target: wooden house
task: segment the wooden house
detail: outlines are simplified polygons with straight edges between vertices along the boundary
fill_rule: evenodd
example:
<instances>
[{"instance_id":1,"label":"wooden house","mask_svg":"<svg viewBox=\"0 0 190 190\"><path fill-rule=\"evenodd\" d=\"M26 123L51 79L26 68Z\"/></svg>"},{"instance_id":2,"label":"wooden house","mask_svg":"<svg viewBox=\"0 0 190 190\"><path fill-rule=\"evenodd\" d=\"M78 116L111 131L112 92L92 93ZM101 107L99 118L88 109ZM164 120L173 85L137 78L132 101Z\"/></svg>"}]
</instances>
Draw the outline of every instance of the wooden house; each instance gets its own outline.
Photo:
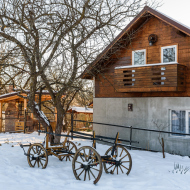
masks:
<instances>
[{"instance_id":1,"label":"wooden house","mask_svg":"<svg viewBox=\"0 0 190 190\"><path fill-rule=\"evenodd\" d=\"M0 96L0 132L4 132L23 131L24 129L24 124L27 129L27 131L31 131L38 130L39 126L39 124L38 120L34 118L33 114L27 108L27 103L28 99L23 98L27 96L27 94L14 91L11 88L9 92ZM42 91L41 98L41 102L43 102L51 99L51 97L47 91ZM37 92L36 95L36 102L39 102L39 92ZM52 127L56 128L54 123L56 123L56 116L54 120L52 123ZM28 92L30 91L25 91Z\"/></svg>"},{"instance_id":2,"label":"wooden house","mask_svg":"<svg viewBox=\"0 0 190 190\"><path fill-rule=\"evenodd\" d=\"M152 129L190 134L190 28L147 6L124 28L124 29L85 70L82 75L83 79L94 79L94 95L93 104L94 110L93 117L93 121L97 122L114 124ZM184 155L190 155L190 151L189 147L190 141L190 136L182 135L162 134L165 142L165 149L167 152ZM136 130L133 130L133 140L139 141L139 146L145 148L161 151L161 147L158 140L161 134ZM115 135L116 131L119 131L122 138L129 139L129 130L110 126L94 125L96 134L111 136Z\"/></svg>"},{"instance_id":3,"label":"wooden house","mask_svg":"<svg viewBox=\"0 0 190 190\"><path fill-rule=\"evenodd\" d=\"M93 108L83 107L78 107L74 106L70 108L67 112L68 113L73 114L73 118L74 120L78 120L87 121L85 122L74 121L74 130L80 130L85 131L92 130L92 128L93 128L91 123L87 123L93 121ZM67 119L70 125L71 121L71 118L67 118ZM89 105L91 106L94 104L92 103Z\"/></svg>"}]
</instances>

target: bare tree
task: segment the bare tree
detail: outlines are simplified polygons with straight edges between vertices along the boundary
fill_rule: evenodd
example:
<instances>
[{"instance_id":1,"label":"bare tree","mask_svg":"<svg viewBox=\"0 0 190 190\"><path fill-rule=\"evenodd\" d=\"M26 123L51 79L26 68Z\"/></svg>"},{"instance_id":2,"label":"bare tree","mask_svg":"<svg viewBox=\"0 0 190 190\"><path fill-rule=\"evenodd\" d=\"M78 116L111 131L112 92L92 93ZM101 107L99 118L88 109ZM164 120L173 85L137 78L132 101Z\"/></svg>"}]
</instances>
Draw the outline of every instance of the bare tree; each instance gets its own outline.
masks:
<instances>
[{"instance_id":1,"label":"bare tree","mask_svg":"<svg viewBox=\"0 0 190 190\"><path fill-rule=\"evenodd\" d=\"M4 84L14 80L16 85L24 91L27 87L31 88L28 97L28 107L40 121L45 128L51 127L38 109L35 103L35 92L41 87L47 90L51 96L54 105L57 109L57 122L56 133L61 134L63 118L70 104L77 92L84 88L85 84L79 79L80 74L84 69L107 44L114 38L118 31L126 25L126 20L135 16L147 2L143 0L0 0L0 42L6 45L6 49L1 55L1 67L4 77ZM59 136L54 141L59 142Z\"/></svg>"}]
</instances>

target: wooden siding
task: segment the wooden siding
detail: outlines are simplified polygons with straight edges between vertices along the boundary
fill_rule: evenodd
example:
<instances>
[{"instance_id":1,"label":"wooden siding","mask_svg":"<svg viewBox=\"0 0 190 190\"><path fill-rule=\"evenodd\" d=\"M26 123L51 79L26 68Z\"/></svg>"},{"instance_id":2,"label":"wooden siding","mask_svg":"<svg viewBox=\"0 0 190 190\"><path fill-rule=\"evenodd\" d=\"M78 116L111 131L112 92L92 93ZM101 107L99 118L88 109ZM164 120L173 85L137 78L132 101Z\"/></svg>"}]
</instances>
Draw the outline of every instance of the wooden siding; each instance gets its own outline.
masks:
<instances>
[{"instance_id":1,"label":"wooden siding","mask_svg":"<svg viewBox=\"0 0 190 190\"><path fill-rule=\"evenodd\" d=\"M109 63L105 63L106 67L102 73L96 76L95 81L95 97L168 97L172 96L177 97L190 96L190 41L190 37L182 35L178 30L158 19L153 17L137 32L135 36L130 45L120 51L109 59ZM132 51L137 50L146 49L147 59L147 64L153 64L161 62L161 47L168 46L172 45L178 45L178 64L186 66L186 81L185 79L186 86L185 91L183 88L183 92L177 91L175 89L170 92L163 92L160 88L160 92L118 92L118 87L116 83L114 83L114 75L115 67L132 65ZM155 34L158 36L158 40L153 46L149 46L148 37L151 34Z\"/></svg>"},{"instance_id":2,"label":"wooden siding","mask_svg":"<svg viewBox=\"0 0 190 190\"><path fill-rule=\"evenodd\" d=\"M115 69L114 83L117 92L143 92L164 91L185 91L185 66L177 64L173 64L169 65L159 65L140 67L125 68Z\"/></svg>"}]
</instances>

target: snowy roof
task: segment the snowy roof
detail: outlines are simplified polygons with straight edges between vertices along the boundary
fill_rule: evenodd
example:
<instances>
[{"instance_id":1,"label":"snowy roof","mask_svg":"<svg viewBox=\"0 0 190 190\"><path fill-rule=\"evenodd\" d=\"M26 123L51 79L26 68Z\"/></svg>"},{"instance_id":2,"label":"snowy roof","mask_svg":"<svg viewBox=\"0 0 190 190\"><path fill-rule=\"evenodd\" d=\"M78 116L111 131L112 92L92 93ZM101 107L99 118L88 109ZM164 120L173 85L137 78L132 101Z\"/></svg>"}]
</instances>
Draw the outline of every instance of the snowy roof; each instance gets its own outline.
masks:
<instances>
[{"instance_id":1,"label":"snowy roof","mask_svg":"<svg viewBox=\"0 0 190 190\"><path fill-rule=\"evenodd\" d=\"M23 93L20 94L25 94L30 93L30 90L27 90L23 91L23 92L19 90L15 89L16 90L18 91L15 91L8 93L0 95L0 100L3 99L4 99L17 95L21 92ZM42 95L49 95L49 92L46 90L42 90ZM38 94L39 92L40 91L35 92Z\"/></svg>"},{"instance_id":2,"label":"snowy roof","mask_svg":"<svg viewBox=\"0 0 190 190\"><path fill-rule=\"evenodd\" d=\"M93 113L93 108L81 107L72 107L67 111L74 111L80 113Z\"/></svg>"},{"instance_id":3,"label":"snowy roof","mask_svg":"<svg viewBox=\"0 0 190 190\"><path fill-rule=\"evenodd\" d=\"M16 95L19 93L17 92L10 92L12 93L8 93L0 95L0 99L3 98Z\"/></svg>"}]
</instances>

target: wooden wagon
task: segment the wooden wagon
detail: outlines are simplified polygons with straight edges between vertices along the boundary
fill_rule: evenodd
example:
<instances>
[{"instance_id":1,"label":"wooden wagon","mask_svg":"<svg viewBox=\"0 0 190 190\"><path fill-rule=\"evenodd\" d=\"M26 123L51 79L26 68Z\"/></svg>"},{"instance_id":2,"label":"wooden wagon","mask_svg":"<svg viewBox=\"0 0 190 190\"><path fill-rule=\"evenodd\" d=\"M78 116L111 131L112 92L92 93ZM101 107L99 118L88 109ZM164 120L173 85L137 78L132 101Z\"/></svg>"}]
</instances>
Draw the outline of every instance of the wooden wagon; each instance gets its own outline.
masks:
<instances>
[{"instance_id":1,"label":"wooden wagon","mask_svg":"<svg viewBox=\"0 0 190 190\"><path fill-rule=\"evenodd\" d=\"M77 180L92 180L95 185L99 180L102 174L103 167L106 173L115 174L123 173L128 175L130 173L132 166L132 159L130 154L124 146L119 143L119 134L118 132L115 138L100 136L95 136L95 131L92 135L79 132L72 132L75 134L73 138L87 139L92 140L92 147L88 146L82 146L77 150L76 146L72 141L68 141L68 137L72 137L70 136L70 129L66 135L63 134L59 136L65 136L63 143L57 145L49 146L48 139L49 134L53 135L57 135L57 134L46 132L46 141L42 144L38 143L25 145L20 145L23 149L29 164L31 168L36 166L43 169L47 167L48 161L48 156L53 155L57 157L62 161L65 158L66 161L73 159L72 164L73 173ZM106 139L115 140L111 147L107 150L103 156L100 156L96 149L96 140L111 143ZM27 153L25 152L24 147L29 147ZM44 132L43 130L39 132ZM125 139L121 141L126 141Z\"/></svg>"}]
</instances>

